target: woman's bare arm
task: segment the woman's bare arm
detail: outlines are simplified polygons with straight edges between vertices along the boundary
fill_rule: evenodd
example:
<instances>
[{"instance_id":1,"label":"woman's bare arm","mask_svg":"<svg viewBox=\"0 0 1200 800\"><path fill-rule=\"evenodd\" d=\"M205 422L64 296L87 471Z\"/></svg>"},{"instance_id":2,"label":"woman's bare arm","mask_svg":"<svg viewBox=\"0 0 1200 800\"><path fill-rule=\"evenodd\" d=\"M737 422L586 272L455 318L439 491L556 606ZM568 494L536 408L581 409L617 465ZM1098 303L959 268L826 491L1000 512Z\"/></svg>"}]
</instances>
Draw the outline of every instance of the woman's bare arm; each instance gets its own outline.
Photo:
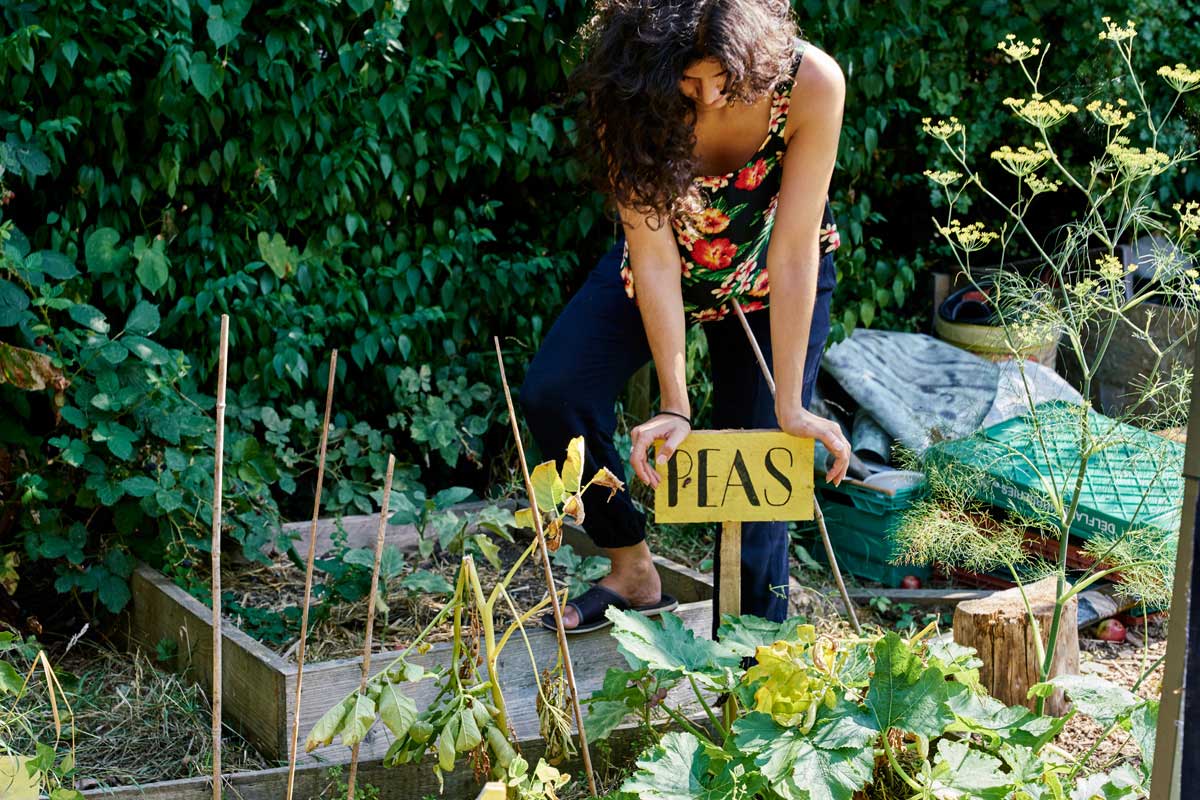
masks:
<instances>
[{"instance_id":1,"label":"woman's bare arm","mask_svg":"<svg viewBox=\"0 0 1200 800\"><path fill-rule=\"evenodd\" d=\"M644 215L622 206L620 212L626 236L638 305L658 376L661 396L661 409L690 417L690 404L687 393L685 316L682 297L680 257L672 228L665 220L656 229ZM637 476L652 487L658 484L658 475L646 462L646 451L655 439L666 439L658 454L659 463L666 461L691 429L684 420L669 415L653 418L632 431L633 445L630 462Z\"/></svg>"},{"instance_id":2,"label":"woman's bare arm","mask_svg":"<svg viewBox=\"0 0 1200 800\"><path fill-rule=\"evenodd\" d=\"M838 146L845 94L845 80L839 65L829 56L810 44L795 78L788 127L793 129L787 145L776 219L767 254L772 314L770 320L774 375L777 383L776 412L782 431L821 440L836 459L826 478L836 484L844 477L851 451L837 424L818 417L803 409L804 369L815 298L820 256L819 247L820 226Z\"/></svg>"}]
</instances>

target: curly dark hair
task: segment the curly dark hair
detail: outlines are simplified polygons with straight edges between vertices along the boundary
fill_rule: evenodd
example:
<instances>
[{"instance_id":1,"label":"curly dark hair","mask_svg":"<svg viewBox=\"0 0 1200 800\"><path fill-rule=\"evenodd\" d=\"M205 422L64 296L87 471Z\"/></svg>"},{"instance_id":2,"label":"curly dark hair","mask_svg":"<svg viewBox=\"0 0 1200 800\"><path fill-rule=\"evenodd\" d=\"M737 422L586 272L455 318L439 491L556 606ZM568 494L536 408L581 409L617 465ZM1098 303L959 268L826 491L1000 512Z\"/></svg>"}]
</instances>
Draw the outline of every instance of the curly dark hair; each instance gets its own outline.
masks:
<instances>
[{"instance_id":1,"label":"curly dark hair","mask_svg":"<svg viewBox=\"0 0 1200 800\"><path fill-rule=\"evenodd\" d=\"M582 59L569 78L572 90L581 94L577 144L595 182L608 198L660 220L683 209L695 207L698 197L692 181L698 165L694 156L696 111L694 105L678 88L686 68L700 60L713 57L727 72L726 96L733 102L754 103L790 76L798 28L787 0L597 0L594 13L580 30Z\"/></svg>"}]
</instances>

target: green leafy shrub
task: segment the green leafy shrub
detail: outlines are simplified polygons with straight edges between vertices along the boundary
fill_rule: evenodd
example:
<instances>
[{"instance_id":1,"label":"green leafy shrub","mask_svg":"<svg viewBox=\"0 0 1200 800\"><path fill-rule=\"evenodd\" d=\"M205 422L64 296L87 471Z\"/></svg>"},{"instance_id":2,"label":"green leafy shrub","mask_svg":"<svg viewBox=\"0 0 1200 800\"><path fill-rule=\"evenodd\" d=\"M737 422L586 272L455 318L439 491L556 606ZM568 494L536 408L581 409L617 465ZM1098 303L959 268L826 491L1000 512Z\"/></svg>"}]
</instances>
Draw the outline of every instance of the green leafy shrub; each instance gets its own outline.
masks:
<instances>
[{"instance_id":1,"label":"green leafy shrub","mask_svg":"<svg viewBox=\"0 0 1200 800\"><path fill-rule=\"evenodd\" d=\"M53 560L57 591L92 594L110 611L119 611L129 600L128 580L137 556L147 557L167 547L204 550L209 547L214 429L207 413L214 401L194 390L186 356L151 339L161 324L157 305L141 299L126 317L115 319L77 298L81 275L70 258L53 251L32 251L8 221L0 227L0 292L5 296L5 312L0 318L0 396L10 411L0 424L0 443L9 466L0 477L4 504L29 561ZM261 450L255 438L235 431L228 439L230 498L226 531L253 559L278 530L278 513L268 487L281 477L274 458Z\"/></svg>"},{"instance_id":2,"label":"green leafy shrub","mask_svg":"<svg viewBox=\"0 0 1200 800\"><path fill-rule=\"evenodd\" d=\"M20 223L36 246L79 257L89 243L105 243L104 263L89 264L84 299L117 319L150 296L163 304L162 343L188 350L199 385L208 385L213 358L196 348L211 339L211 316L228 311L233 319L230 380L243 407L300 405L314 395L312 381L329 348L342 347L339 381L372 389L339 399L349 421L397 431L397 453L442 475L463 460L478 462L494 409L487 386L487 337L500 330L530 346L542 331L544 316L562 304L570 277L599 214L565 152L570 125L557 105L569 40L583 7L557 0L417 4L381 2L330 4L228 0L222 4L178 2L154 7L126 1L67 12L41 1L3 11L8 34L0 43L0 77L12 101L0 118L3 160L40 179L36 194L14 181ZM562 207L580 209L564 220Z\"/></svg>"}]
</instances>

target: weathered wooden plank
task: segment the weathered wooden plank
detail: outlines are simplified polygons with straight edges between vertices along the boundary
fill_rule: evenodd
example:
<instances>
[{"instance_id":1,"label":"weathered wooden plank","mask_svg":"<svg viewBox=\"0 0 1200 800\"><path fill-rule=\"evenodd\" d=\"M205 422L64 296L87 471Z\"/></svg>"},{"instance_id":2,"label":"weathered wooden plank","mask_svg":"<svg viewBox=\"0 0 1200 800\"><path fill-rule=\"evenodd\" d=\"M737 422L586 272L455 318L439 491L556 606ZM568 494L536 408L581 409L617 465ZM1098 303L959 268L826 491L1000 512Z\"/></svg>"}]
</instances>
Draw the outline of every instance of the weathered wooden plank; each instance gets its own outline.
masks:
<instances>
[{"instance_id":1,"label":"weathered wooden plank","mask_svg":"<svg viewBox=\"0 0 1200 800\"><path fill-rule=\"evenodd\" d=\"M421 762L386 769L378 759L359 762L358 785L370 784L380 789L380 798L388 800L415 800L430 795L438 795L439 787L432 768L434 761L428 757ZM148 784L140 786L89 790L82 793L85 798L102 798L106 800L212 800L211 779L202 777ZM284 767L258 771L238 773L225 776L224 795L235 800L279 800L286 795L288 769ZM334 782L328 775L329 763L310 763L297 767L294 797L298 800L326 800L334 797ZM444 776L445 783L442 797L456 800L475 796L481 787L463 760L454 772ZM621 763L632 755L631 749L646 741L637 728L625 727L614 731L609 739L610 763ZM520 752L532 765L544 754L544 744L539 738L519 741ZM558 767L580 782L585 780L577 757ZM703 725L703 720L693 719L697 723Z\"/></svg>"},{"instance_id":2,"label":"weathered wooden plank","mask_svg":"<svg viewBox=\"0 0 1200 800\"><path fill-rule=\"evenodd\" d=\"M539 726L536 710L537 686L529 655L518 633L513 635L500 655L498 665L511 723L519 738L536 738ZM352 658L306 665L299 730L305 735L325 712L358 686L362 659ZM586 698L602 686L604 675L610 667L628 668L624 658L617 651L610 628L585 634L572 635L568 642L575 671L576 683L581 697ZM539 672L558 663L557 634L545 629L527 631L529 642ZM709 638L712 614L710 601L681 605L675 612L698 636ZM359 747L362 758L379 758L385 753L393 738L383 726L375 726ZM445 642L436 645L424 654L414 654L408 659L412 662L430 668L448 663L453 643ZM427 680L404 688L423 710L435 695L434 682ZM322 759L335 763L349 761L349 748L336 744L316 751ZM393 651L372 656L372 674L380 673L401 652ZM690 691L681 686L670 697L671 702L683 702L690 698ZM294 668L286 673L287 697L294 696ZM287 725L291 724L290 707Z\"/></svg>"},{"instance_id":3,"label":"weathered wooden plank","mask_svg":"<svg viewBox=\"0 0 1200 800\"><path fill-rule=\"evenodd\" d=\"M921 606L930 606L953 605L964 601L973 600L989 596L993 592L985 590L939 589L900 589L883 588L879 589L851 589L848 593L852 601L869 602L875 598L881 597L896 603L905 603Z\"/></svg>"},{"instance_id":4,"label":"weathered wooden plank","mask_svg":"<svg viewBox=\"0 0 1200 800\"><path fill-rule=\"evenodd\" d=\"M257 749L273 757L284 752L284 667L288 665L267 648L226 620L223 638L223 701L227 717ZM174 667L190 675L206 691L212 691L212 627L210 610L159 572L142 564L135 571L131 583L134 601L132 605L132 638L143 648L152 651L163 639L178 644Z\"/></svg>"}]
</instances>

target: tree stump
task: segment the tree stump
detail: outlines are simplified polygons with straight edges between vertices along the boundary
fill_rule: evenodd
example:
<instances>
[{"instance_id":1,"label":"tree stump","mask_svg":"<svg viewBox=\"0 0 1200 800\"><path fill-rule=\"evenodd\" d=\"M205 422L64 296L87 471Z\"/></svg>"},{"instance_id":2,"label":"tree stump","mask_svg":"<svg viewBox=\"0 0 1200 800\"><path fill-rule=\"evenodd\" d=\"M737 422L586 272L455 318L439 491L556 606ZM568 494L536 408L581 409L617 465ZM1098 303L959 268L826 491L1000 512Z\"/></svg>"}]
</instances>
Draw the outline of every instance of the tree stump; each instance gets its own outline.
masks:
<instances>
[{"instance_id":1,"label":"tree stump","mask_svg":"<svg viewBox=\"0 0 1200 800\"><path fill-rule=\"evenodd\" d=\"M1023 705L1032 709L1036 701L1027 697L1028 689L1040 681L1039 667L1030 619L1018 588L993 593L987 597L960 603L956 608L953 621L953 638L956 643L974 648L983 664L980 670L981 683L992 696L1008 705ZM1076 597L1063 608L1050 676L1079 673L1079 652ZM1043 644L1047 643L1054 606L1056 579L1051 577L1026 586L1025 592L1039 627ZM1061 716L1070 708L1061 691L1046 700L1044 710L1048 715Z\"/></svg>"}]
</instances>

